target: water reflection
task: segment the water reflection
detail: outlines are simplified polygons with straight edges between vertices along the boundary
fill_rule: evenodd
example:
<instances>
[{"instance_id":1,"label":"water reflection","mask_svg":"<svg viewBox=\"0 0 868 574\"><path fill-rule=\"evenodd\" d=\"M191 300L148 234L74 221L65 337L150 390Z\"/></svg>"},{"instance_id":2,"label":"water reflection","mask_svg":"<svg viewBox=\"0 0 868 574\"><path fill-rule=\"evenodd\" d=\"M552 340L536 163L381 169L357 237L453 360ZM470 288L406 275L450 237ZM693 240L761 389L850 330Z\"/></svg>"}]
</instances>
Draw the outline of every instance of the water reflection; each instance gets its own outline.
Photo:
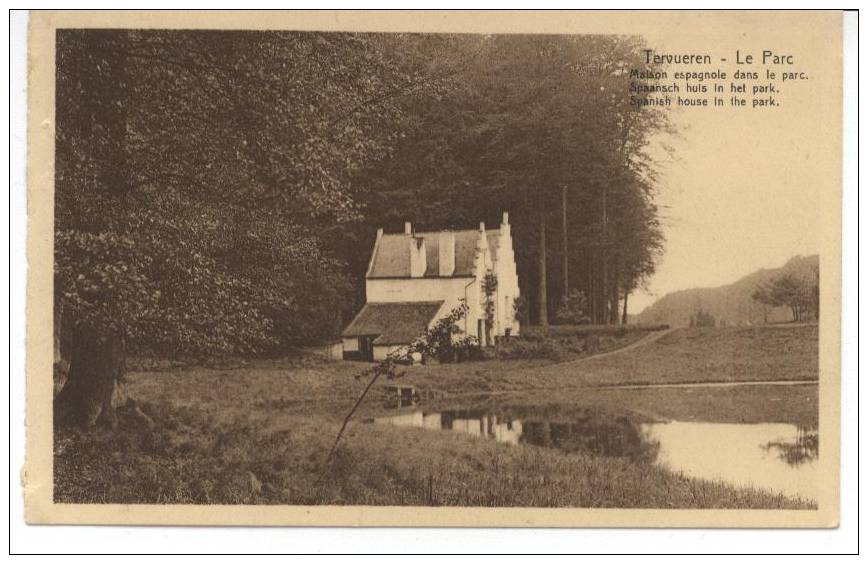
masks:
<instances>
[{"instance_id":1,"label":"water reflection","mask_svg":"<svg viewBox=\"0 0 868 574\"><path fill-rule=\"evenodd\" d=\"M816 500L819 456L816 444L818 436L816 430L810 433L794 424L734 424L685 422L673 422L647 425L648 434L660 442L661 447L657 463L691 477L723 481L740 486L751 486L779 493Z\"/></svg>"},{"instance_id":2,"label":"water reflection","mask_svg":"<svg viewBox=\"0 0 868 574\"><path fill-rule=\"evenodd\" d=\"M605 456L622 457L653 462L660 445L636 422L625 416L615 417L596 412L574 414L569 420L545 418L535 414L521 414L521 418L513 414L466 410L425 413L418 411L375 418L374 423L403 427L414 427L457 432L477 437L483 437L510 444L524 443L542 447L554 448L571 453L588 453Z\"/></svg>"},{"instance_id":3,"label":"water reflection","mask_svg":"<svg viewBox=\"0 0 868 574\"><path fill-rule=\"evenodd\" d=\"M660 445L637 423L625 417L610 419L597 413L589 415L584 415L571 422L531 421L524 425L525 433L522 437L522 441L536 446L551 447L570 453L587 453L610 457L626 457L631 459L652 462L656 459Z\"/></svg>"},{"instance_id":4,"label":"water reflection","mask_svg":"<svg viewBox=\"0 0 868 574\"><path fill-rule=\"evenodd\" d=\"M817 460L819 456L819 439L816 427L802 426L797 426L797 434L794 440L791 438L785 441L777 440L769 441L764 448L769 451L773 450L777 451L780 459L785 461L792 466L797 466Z\"/></svg>"},{"instance_id":5,"label":"water reflection","mask_svg":"<svg viewBox=\"0 0 868 574\"><path fill-rule=\"evenodd\" d=\"M554 448L567 453L585 453L608 457L624 457L637 463L655 463L690 477L723 481L736 486L751 486L787 495L816 500L817 475L819 464L818 433L816 428L786 424L738 424L671 421L648 423L635 416L594 410L573 409L568 412L552 413L542 410L502 409L497 412L482 410L447 410L436 412L415 411L375 418L373 423L455 432L515 445L527 444L545 448Z\"/></svg>"}]
</instances>

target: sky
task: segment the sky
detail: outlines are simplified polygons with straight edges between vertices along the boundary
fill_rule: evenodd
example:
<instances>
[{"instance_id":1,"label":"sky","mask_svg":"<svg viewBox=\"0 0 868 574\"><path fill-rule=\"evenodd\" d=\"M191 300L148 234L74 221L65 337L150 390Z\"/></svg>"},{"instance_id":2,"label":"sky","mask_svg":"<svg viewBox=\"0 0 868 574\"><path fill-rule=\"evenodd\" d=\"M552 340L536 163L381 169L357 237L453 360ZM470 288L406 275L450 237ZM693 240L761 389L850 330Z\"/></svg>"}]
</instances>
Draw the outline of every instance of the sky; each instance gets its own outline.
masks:
<instances>
[{"instance_id":1,"label":"sky","mask_svg":"<svg viewBox=\"0 0 868 574\"><path fill-rule=\"evenodd\" d=\"M709 41L690 35L676 37L672 34L649 40L649 45L661 52L684 50L686 46L702 46L716 58L711 70L719 67L731 75L737 67L734 62L735 49L759 55L769 45L794 55L794 69L806 70L810 78L800 83L780 84L779 107L762 109L738 108L679 109L672 115L678 129L678 137L658 139L653 146L661 172L657 198L663 220L666 250L645 292L636 292L630 299L631 313L637 313L665 293L686 288L725 285L761 268L776 268L794 256L818 253L822 243L821 198L841 187L830 170L841 169L831 132L840 121L835 102L827 96L834 85L835 70L828 67L829 53L817 49L810 37L769 39L766 35L719 37L715 49L708 49ZM661 151L661 142L674 147L674 157L670 158ZM727 58L728 64L719 63L719 57ZM764 66L751 68L764 73Z\"/></svg>"}]
</instances>

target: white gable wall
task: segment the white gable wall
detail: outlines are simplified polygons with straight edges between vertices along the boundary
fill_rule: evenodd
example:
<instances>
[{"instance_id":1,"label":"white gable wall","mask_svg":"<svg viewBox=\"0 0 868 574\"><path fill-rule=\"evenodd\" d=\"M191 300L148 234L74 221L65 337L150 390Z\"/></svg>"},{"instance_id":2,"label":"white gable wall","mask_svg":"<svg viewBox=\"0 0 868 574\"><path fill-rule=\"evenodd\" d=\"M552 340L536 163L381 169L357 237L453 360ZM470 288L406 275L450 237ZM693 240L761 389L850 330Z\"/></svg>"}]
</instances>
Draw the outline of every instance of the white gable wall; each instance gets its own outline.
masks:
<instances>
[{"instance_id":1,"label":"white gable wall","mask_svg":"<svg viewBox=\"0 0 868 574\"><path fill-rule=\"evenodd\" d=\"M505 215L505 221L501 225L497 252L493 270L497 277L498 283L496 309L496 334L504 337L507 327L514 336L519 333L519 324L515 317L514 302L520 295L517 272L511 234L511 228Z\"/></svg>"}]
</instances>

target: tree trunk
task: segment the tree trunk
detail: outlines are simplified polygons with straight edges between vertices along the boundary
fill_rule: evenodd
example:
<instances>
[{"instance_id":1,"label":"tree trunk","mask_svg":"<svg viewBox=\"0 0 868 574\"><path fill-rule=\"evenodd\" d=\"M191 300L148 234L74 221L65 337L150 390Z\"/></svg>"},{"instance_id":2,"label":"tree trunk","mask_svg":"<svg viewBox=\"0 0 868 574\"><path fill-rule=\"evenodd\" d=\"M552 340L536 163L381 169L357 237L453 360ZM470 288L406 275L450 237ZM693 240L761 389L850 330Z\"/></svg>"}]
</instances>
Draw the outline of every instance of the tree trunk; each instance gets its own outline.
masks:
<instances>
[{"instance_id":1,"label":"tree trunk","mask_svg":"<svg viewBox=\"0 0 868 574\"><path fill-rule=\"evenodd\" d=\"M618 325L619 315L619 305L620 295L618 287L615 285L611 288L610 303L609 324Z\"/></svg>"},{"instance_id":2,"label":"tree trunk","mask_svg":"<svg viewBox=\"0 0 868 574\"><path fill-rule=\"evenodd\" d=\"M615 270L613 273L611 284L611 290L609 296L609 315L608 322L611 324L618 324L619 316L619 307L620 291L618 286L620 280L619 273ZM617 260L613 266L617 270Z\"/></svg>"},{"instance_id":3,"label":"tree trunk","mask_svg":"<svg viewBox=\"0 0 868 574\"><path fill-rule=\"evenodd\" d=\"M565 299L569 294L569 258L568 235L567 206L567 187L565 184L562 188L562 223L562 268L562 295Z\"/></svg>"},{"instance_id":4,"label":"tree trunk","mask_svg":"<svg viewBox=\"0 0 868 574\"><path fill-rule=\"evenodd\" d=\"M587 267L587 275L586 290L588 310L588 316L591 322L596 322L596 309L594 268L595 260L594 253L590 247L585 247L585 259Z\"/></svg>"},{"instance_id":5,"label":"tree trunk","mask_svg":"<svg viewBox=\"0 0 868 574\"><path fill-rule=\"evenodd\" d=\"M77 327L70 342L70 365L65 384L55 400L55 420L58 425L78 425L88 429L100 422L116 429L117 423L115 408L124 400L120 383L124 375L125 365L125 345L123 336L99 331L88 327Z\"/></svg>"},{"instance_id":6,"label":"tree trunk","mask_svg":"<svg viewBox=\"0 0 868 574\"><path fill-rule=\"evenodd\" d=\"M628 299L629 291L625 291L624 294L623 305L622 324L627 326L628 322Z\"/></svg>"},{"instance_id":7,"label":"tree trunk","mask_svg":"<svg viewBox=\"0 0 868 574\"><path fill-rule=\"evenodd\" d=\"M606 300L608 292L607 285L607 223L607 191L604 186L602 193L601 210L601 242L600 253L601 257L600 264L600 279L601 315L601 323L608 324L608 317Z\"/></svg>"},{"instance_id":8,"label":"tree trunk","mask_svg":"<svg viewBox=\"0 0 868 574\"><path fill-rule=\"evenodd\" d=\"M546 224L544 211L541 209L539 213L539 272L538 295L538 322L540 326L548 326L547 291L546 247Z\"/></svg>"}]
</instances>

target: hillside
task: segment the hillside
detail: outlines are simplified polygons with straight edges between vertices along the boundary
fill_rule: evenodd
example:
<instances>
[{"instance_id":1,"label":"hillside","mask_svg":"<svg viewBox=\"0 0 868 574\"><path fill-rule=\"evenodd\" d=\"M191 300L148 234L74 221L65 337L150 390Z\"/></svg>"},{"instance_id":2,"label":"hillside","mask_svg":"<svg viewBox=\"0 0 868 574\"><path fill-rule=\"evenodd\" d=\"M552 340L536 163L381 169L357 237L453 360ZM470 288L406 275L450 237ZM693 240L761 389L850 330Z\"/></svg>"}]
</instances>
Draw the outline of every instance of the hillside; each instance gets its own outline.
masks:
<instances>
[{"instance_id":1,"label":"hillside","mask_svg":"<svg viewBox=\"0 0 868 574\"><path fill-rule=\"evenodd\" d=\"M791 274L797 277L813 278L813 269L819 264L819 255L795 256L779 269L761 269L731 284L717 287L688 289L667 294L633 318L636 323L666 323L673 326L687 326L692 315L701 310L711 313L718 321L722 320L731 325L759 324L764 322L764 307L752 299L752 295L758 286L782 274ZM785 307L768 308L767 322L784 322L792 320L791 312Z\"/></svg>"}]
</instances>

